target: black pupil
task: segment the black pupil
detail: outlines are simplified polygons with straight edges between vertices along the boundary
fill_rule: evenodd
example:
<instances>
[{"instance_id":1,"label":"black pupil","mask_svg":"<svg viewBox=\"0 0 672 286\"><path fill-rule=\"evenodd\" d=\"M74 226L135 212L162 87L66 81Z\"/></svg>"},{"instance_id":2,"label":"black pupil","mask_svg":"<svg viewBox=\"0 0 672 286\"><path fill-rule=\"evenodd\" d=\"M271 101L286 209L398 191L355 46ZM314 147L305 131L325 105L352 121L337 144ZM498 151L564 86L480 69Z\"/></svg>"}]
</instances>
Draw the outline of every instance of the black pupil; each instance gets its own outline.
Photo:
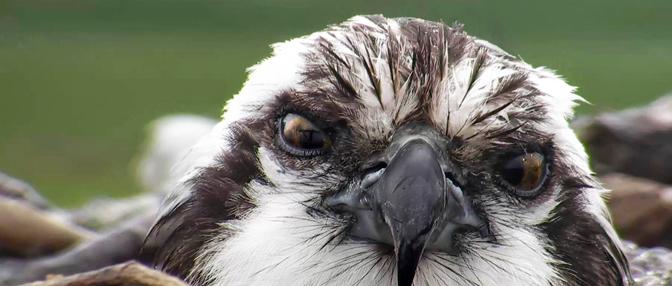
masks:
<instances>
[{"instance_id":1,"label":"black pupil","mask_svg":"<svg viewBox=\"0 0 672 286\"><path fill-rule=\"evenodd\" d=\"M290 145L296 148L310 150L322 149L326 147L328 139L325 133L323 132L307 119L298 115L292 114L288 114L283 118L282 125L283 139Z\"/></svg>"},{"instance_id":2,"label":"black pupil","mask_svg":"<svg viewBox=\"0 0 672 286\"><path fill-rule=\"evenodd\" d=\"M525 172L523 163L522 156L519 156L509 161L503 166L502 175L504 179L514 186L518 186L521 182L524 176L524 172Z\"/></svg>"},{"instance_id":3,"label":"black pupil","mask_svg":"<svg viewBox=\"0 0 672 286\"><path fill-rule=\"evenodd\" d=\"M300 136L299 143L301 148L308 149L318 149L323 147L324 143L324 135L321 131L313 129L299 129L298 131Z\"/></svg>"}]
</instances>

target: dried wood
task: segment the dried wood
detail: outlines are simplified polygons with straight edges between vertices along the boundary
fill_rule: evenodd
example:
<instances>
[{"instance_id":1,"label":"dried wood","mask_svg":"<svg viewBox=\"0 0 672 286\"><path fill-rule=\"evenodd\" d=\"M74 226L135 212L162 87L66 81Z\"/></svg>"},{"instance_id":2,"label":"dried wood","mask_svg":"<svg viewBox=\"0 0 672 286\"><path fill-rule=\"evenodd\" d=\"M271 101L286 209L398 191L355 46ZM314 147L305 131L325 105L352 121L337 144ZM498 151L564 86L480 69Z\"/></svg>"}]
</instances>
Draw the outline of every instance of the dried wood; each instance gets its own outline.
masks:
<instances>
[{"instance_id":1,"label":"dried wood","mask_svg":"<svg viewBox=\"0 0 672 286\"><path fill-rule=\"evenodd\" d=\"M609 202L609 206L613 219L614 224L621 236L642 246L672 246L672 186L661 184L651 180L620 174L609 174L601 178L606 187L612 190Z\"/></svg>"},{"instance_id":2,"label":"dried wood","mask_svg":"<svg viewBox=\"0 0 672 286\"><path fill-rule=\"evenodd\" d=\"M179 279L159 271L153 270L135 262L127 262L127 263L111 266L98 270L65 277L61 276L51 276L45 281L24 284L24 286L118 286L126 285L143 286L189 286Z\"/></svg>"},{"instance_id":3,"label":"dried wood","mask_svg":"<svg viewBox=\"0 0 672 286\"><path fill-rule=\"evenodd\" d=\"M0 171L0 197L9 198L22 201L27 203L37 208L42 209L46 209L50 207L49 203L30 185L20 180L10 176Z\"/></svg>"},{"instance_id":4,"label":"dried wood","mask_svg":"<svg viewBox=\"0 0 672 286\"><path fill-rule=\"evenodd\" d=\"M672 184L672 95L661 98L644 107L634 108L618 112L600 114L592 118L585 118L575 121L574 126L581 140L585 145L593 161L595 170L600 174L615 172L624 173L665 183Z\"/></svg>"},{"instance_id":5,"label":"dried wood","mask_svg":"<svg viewBox=\"0 0 672 286\"><path fill-rule=\"evenodd\" d=\"M53 253L65 249L94 236L92 233L87 231L82 228L52 216L46 211L37 208L22 201L0 196L0 242L3 252L11 253L20 256L35 256L49 253Z\"/></svg>"}]
</instances>

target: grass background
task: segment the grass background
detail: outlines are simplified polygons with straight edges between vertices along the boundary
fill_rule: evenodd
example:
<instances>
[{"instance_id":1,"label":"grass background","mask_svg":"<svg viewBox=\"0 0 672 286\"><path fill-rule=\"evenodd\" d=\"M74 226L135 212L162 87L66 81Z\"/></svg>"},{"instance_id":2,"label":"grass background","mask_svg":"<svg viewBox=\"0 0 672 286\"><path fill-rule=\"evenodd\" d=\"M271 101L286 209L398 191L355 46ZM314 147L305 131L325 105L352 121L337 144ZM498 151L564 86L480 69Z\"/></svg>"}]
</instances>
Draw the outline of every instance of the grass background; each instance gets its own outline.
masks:
<instances>
[{"instance_id":1,"label":"grass background","mask_svg":"<svg viewBox=\"0 0 672 286\"><path fill-rule=\"evenodd\" d=\"M73 207L95 196L119 197L137 192L132 161L142 142L146 122L168 113L194 113L217 117L225 101L239 89L245 77L244 69L269 54L268 44L312 32L356 14L383 14L387 16L412 16L451 23L457 21L464 23L469 33L490 41L536 65L549 66L565 76L594 105L580 107L579 112L586 113L616 109L647 102L672 88L672 0L553 1L455 1L349 0L345 1L285 0L236 0L222 1L150 0L0 0L0 170L31 182L51 200L63 206Z\"/></svg>"}]
</instances>

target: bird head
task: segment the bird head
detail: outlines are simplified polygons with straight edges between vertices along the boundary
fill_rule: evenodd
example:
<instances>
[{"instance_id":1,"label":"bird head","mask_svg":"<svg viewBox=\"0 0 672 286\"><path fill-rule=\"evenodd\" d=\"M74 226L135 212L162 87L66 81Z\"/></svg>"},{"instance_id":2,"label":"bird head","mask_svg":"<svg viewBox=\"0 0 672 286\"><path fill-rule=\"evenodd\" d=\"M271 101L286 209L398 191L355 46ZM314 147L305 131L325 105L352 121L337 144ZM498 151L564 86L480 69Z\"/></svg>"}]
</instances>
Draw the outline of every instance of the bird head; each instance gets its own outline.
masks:
<instances>
[{"instance_id":1,"label":"bird head","mask_svg":"<svg viewBox=\"0 0 672 286\"><path fill-rule=\"evenodd\" d=\"M222 121L196 145L175 172L177 181L147 239L145 250L157 268L181 276L196 285L624 285L629 282L628 268L601 196L606 192L591 174L586 154L567 122L577 101L582 100L567 83L548 69L533 67L487 42L465 34L462 27L410 18L387 19L381 16L358 16L322 31L273 46L273 55L250 69L244 88L228 102Z\"/></svg>"}]
</instances>

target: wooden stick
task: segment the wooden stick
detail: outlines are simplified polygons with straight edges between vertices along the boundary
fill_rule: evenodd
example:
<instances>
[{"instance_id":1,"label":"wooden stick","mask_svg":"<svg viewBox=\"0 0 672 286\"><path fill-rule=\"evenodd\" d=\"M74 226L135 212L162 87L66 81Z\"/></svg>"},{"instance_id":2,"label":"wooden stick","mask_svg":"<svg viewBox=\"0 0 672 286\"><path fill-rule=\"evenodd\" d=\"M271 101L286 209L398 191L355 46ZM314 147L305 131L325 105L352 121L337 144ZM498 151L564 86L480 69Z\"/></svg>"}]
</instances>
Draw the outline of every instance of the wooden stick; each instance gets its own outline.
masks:
<instances>
[{"instance_id":1,"label":"wooden stick","mask_svg":"<svg viewBox=\"0 0 672 286\"><path fill-rule=\"evenodd\" d=\"M24 284L24 286L118 286L126 285L145 286L187 286L189 285L174 277L159 271L148 268L136 262L127 262L127 263L115 265L94 271L77 274L65 277L61 276L51 276L45 281Z\"/></svg>"},{"instance_id":2,"label":"wooden stick","mask_svg":"<svg viewBox=\"0 0 672 286\"><path fill-rule=\"evenodd\" d=\"M17 200L4 197L0 197L0 244L3 250L23 256L32 256L59 251L74 245L81 241L86 240L94 236L94 234L68 222L59 220L53 217L49 216L48 212L41 210L22 201Z\"/></svg>"}]
</instances>

